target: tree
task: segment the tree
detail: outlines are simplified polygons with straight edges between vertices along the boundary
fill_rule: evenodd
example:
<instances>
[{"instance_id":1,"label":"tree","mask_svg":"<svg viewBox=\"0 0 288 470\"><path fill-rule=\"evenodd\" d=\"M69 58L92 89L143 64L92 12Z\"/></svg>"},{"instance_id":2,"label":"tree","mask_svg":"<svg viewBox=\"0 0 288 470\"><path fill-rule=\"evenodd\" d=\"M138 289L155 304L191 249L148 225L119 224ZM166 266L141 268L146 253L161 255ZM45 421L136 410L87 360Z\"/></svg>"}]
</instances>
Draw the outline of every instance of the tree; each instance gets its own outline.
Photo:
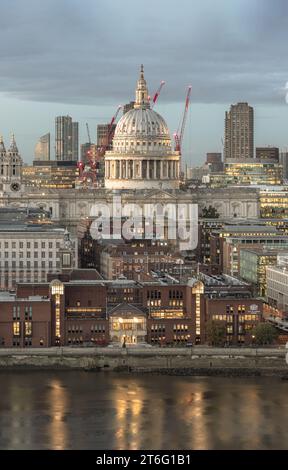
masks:
<instances>
[{"instance_id":1,"label":"tree","mask_svg":"<svg viewBox=\"0 0 288 470\"><path fill-rule=\"evenodd\" d=\"M210 204L208 208L205 206L202 211L202 217L205 218L219 218L219 214L217 210L212 206Z\"/></svg>"},{"instance_id":2,"label":"tree","mask_svg":"<svg viewBox=\"0 0 288 470\"><path fill-rule=\"evenodd\" d=\"M226 340L226 326L225 322L217 321L213 320L209 320L206 325L206 336L209 343L213 346L223 346Z\"/></svg>"},{"instance_id":3,"label":"tree","mask_svg":"<svg viewBox=\"0 0 288 470\"><path fill-rule=\"evenodd\" d=\"M266 345L271 344L275 341L278 336L277 330L271 324L267 323L259 323L251 332L252 337L257 345Z\"/></svg>"}]
</instances>

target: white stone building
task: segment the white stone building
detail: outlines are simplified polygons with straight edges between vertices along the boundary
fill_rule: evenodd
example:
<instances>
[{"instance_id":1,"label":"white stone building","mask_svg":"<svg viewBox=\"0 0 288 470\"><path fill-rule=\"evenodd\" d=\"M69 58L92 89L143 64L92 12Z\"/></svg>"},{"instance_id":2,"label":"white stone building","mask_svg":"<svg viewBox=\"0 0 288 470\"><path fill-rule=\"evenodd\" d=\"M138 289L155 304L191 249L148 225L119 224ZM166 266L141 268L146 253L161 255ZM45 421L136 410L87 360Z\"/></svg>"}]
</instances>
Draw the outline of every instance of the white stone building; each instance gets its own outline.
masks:
<instances>
[{"instance_id":1,"label":"white stone building","mask_svg":"<svg viewBox=\"0 0 288 470\"><path fill-rule=\"evenodd\" d=\"M45 282L48 272L59 272L64 269L72 269L78 267L77 252L77 239L70 239L69 233L65 230L61 228L55 228L47 226L32 226L21 224L0 224L0 290L14 289L16 282Z\"/></svg>"},{"instance_id":2,"label":"white stone building","mask_svg":"<svg viewBox=\"0 0 288 470\"><path fill-rule=\"evenodd\" d=\"M288 314L288 256L278 257L278 266L267 266L266 270L267 290L267 298L269 305L275 308L279 311L286 315Z\"/></svg>"},{"instance_id":3,"label":"white stone building","mask_svg":"<svg viewBox=\"0 0 288 470\"><path fill-rule=\"evenodd\" d=\"M105 188L110 189L165 189L178 189L180 173L180 153L173 150L168 127L164 119L156 112L150 108L147 85L144 76L143 66L141 66L140 78L137 83L135 104L133 109L124 114L117 124L113 140L113 149L105 153Z\"/></svg>"}]
</instances>

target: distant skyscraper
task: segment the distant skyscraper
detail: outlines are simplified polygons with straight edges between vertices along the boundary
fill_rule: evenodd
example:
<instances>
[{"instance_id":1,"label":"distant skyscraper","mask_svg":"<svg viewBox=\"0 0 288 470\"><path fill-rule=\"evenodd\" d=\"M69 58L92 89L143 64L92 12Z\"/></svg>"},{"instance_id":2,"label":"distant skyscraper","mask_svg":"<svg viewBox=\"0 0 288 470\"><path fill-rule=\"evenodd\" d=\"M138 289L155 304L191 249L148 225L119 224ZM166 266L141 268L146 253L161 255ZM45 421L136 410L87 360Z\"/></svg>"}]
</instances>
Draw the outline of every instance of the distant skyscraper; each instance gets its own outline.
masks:
<instances>
[{"instance_id":1,"label":"distant skyscraper","mask_svg":"<svg viewBox=\"0 0 288 470\"><path fill-rule=\"evenodd\" d=\"M46 135L41 136L35 147L34 154L34 159L38 161L49 161L50 159L50 133L44 134Z\"/></svg>"},{"instance_id":2,"label":"distant skyscraper","mask_svg":"<svg viewBox=\"0 0 288 470\"><path fill-rule=\"evenodd\" d=\"M110 126L110 124L101 124L97 126L97 146L101 147L103 146L107 146L108 144L108 134ZM112 124L110 138L110 144L109 148L111 148L111 142L113 138L116 127L116 124Z\"/></svg>"},{"instance_id":3,"label":"distant skyscraper","mask_svg":"<svg viewBox=\"0 0 288 470\"><path fill-rule=\"evenodd\" d=\"M78 122L72 122L72 118L69 116L58 116L55 120L55 154L56 160L61 161L78 161L78 156L79 139Z\"/></svg>"},{"instance_id":4,"label":"distant skyscraper","mask_svg":"<svg viewBox=\"0 0 288 470\"><path fill-rule=\"evenodd\" d=\"M239 103L235 105L231 105L230 111L226 112L225 123L225 144L224 152L225 160L232 159L236 160L249 159L253 158L254 152L254 113L253 108L246 103Z\"/></svg>"},{"instance_id":5,"label":"distant skyscraper","mask_svg":"<svg viewBox=\"0 0 288 470\"><path fill-rule=\"evenodd\" d=\"M286 150L287 151L282 151L280 154L280 164L282 165L283 169L283 178L286 180L288 180L288 151Z\"/></svg>"},{"instance_id":6,"label":"distant skyscraper","mask_svg":"<svg viewBox=\"0 0 288 470\"><path fill-rule=\"evenodd\" d=\"M268 160L272 160L279 161L279 148L275 147L257 147L256 150L256 159L258 159L262 161Z\"/></svg>"},{"instance_id":7,"label":"distant skyscraper","mask_svg":"<svg viewBox=\"0 0 288 470\"><path fill-rule=\"evenodd\" d=\"M223 164L222 159L222 155L223 154L214 152L212 153L207 153L206 156L206 164L209 168L211 173L218 173L223 171Z\"/></svg>"},{"instance_id":8,"label":"distant skyscraper","mask_svg":"<svg viewBox=\"0 0 288 470\"><path fill-rule=\"evenodd\" d=\"M79 153L79 123L77 122L73 122L72 125L72 160L74 161L78 161Z\"/></svg>"}]
</instances>

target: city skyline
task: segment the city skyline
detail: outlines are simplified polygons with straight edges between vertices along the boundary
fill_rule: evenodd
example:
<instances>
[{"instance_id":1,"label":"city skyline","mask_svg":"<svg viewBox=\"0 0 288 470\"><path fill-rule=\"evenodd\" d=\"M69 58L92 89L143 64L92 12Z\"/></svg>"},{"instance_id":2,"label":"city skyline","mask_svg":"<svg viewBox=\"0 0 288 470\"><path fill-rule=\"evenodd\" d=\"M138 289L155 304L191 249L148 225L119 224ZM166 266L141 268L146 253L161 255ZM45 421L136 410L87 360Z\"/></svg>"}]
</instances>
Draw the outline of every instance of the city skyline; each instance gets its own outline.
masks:
<instances>
[{"instance_id":1,"label":"city skyline","mask_svg":"<svg viewBox=\"0 0 288 470\"><path fill-rule=\"evenodd\" d=\"M195 462L193 450L261 450L288 449L286 417L288 358L288 70L286 58L288 0L191 0L147 2L100 0L0 0L0 369L1 375L0 450L89 450L92 465L190 465Z\"/></svg>"},{"instance_id":2,"label":"city skyline","mask_svg":"<svg viewBox=\"0 0 288 470\"><path fill-rule=\"evenodd\" d=\"M281 0L272 3L268 0L234 1L232 6L225 0L215 3L210 0L195 2L181 1L177 9L168 9L161 0L151 13L149 6L139 15L130 0L118 5L113 2L69 1L56 2L52 0L45 6L30 0L24 6L17 0L2 5L1 34L5 34L0 49L2 72L0 79L0 104L1 110L0 131L6 141L10 132L15 132L24 161L31 162L35 145L41 135L52 130L55 116L69 114L80 123L80 144L86 141L85 123L88 122L94 136L97 124L110 120L118 105L126 103L133 99L136 71L140 63L144 63L151 95L163 79L166 83L156 108L167 121L171 135L176 130L182 113L186 86L191 83L193 87L191 109L188 118L183 152L184 162L197 165L202 162L206 152L221 151L224 132L224 116L231 104L246 100L255 110L255 146L275 145L281 148L287 146L286 133L287 106L285 100L285 85L288 75L283 62L287 34L284 25L287 3ZM61 15L55 14L55 8L68 14L67 22L60 22ZM13 35L7 25L13 9ZM111 39L116 29L117 41ZM101 21L109 14L109 22ZM49 22L53 18L52 28Z\"/></svg>"}]
</instances>

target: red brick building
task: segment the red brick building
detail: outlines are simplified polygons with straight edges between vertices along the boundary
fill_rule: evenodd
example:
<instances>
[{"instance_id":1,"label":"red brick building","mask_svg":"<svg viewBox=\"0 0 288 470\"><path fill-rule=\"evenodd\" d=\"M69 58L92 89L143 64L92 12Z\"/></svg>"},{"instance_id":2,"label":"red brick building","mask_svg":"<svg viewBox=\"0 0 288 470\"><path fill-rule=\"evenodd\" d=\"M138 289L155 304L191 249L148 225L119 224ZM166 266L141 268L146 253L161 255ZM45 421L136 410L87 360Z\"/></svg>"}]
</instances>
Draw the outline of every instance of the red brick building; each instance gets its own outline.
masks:
<instances>
[{"instance_id":1,"label":"red brick building","mask_svg":"<svg viewBox=\"0 0 288 470\"><path fill-rule=\"evenodd\" d=\"M52 276L49 282L34 284L18 284L16 294L2 293L0 300L0 343L2 347L39 347L84 345L126 344L149 343L153 345L205 344L207 342L206 331L207 320L221 321L226 327L227 342L234 344L251 342L251 330L262 318L262 302L252 297L250 287L246 284L228 276L208 276L200 273L201 280L192 278L183 285L171 277L159 278L149 282L140 282L123 279L114 281L103 280L95 270L77 270L70 273Z\"/></svg>"},{"instance_id":2,"label":"red brick building","mask_svg":"<svg viewBox=\"0 0 288 470\"><path fill-rule=\"evenodd\" d=\"M46 347L53 345L52 327L51 304L50 299L46 296L32 294L23 298L7 292L0 292L0 346L9 348L14 347L37 347L41 346Z\"/></svg>"}]
</instances>

